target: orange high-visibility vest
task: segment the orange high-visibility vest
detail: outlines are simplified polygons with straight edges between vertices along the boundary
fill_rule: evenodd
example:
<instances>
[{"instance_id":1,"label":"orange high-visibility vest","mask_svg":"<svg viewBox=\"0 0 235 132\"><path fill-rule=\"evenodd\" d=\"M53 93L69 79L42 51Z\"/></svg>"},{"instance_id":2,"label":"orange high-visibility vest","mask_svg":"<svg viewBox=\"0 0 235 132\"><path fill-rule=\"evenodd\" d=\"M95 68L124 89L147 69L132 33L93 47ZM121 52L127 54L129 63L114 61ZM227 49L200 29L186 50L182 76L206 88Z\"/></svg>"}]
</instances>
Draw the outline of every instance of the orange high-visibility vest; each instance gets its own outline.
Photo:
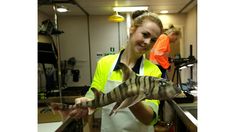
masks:
<instances>
[{"instance_id":1,"label":"orange high-visibility vest","mask_svg":"<svg viewBox=\"0 0 235 132\"><path fill-rule=\"evenodd\" d=\"M161 66L165 69L168 69L170 65L170 63L168 61L168 57L171 49L170 48L170 41L169 37L165 34L161 34L154 45L150 52L149 60L150 60L154 63Z\"/></svg>"}]
</instances>

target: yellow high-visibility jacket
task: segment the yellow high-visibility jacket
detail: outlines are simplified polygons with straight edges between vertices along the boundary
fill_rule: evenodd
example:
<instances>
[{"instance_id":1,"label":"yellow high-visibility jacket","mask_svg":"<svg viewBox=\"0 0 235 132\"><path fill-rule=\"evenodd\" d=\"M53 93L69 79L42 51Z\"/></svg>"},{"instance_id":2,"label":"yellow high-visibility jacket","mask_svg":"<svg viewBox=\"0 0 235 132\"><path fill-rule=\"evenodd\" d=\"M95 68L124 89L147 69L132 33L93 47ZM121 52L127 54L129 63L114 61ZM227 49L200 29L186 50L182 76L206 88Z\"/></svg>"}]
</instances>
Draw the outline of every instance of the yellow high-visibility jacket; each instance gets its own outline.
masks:
<instances>
[{"instance_id":1,"label":"yellow high-visibility jacket","mask_svg":"<svg viewBox=\"0 0 235 132\"><path fill-rule=\"evenodd\" d=\"M109 55L102 58L97 62L96 70L95 72L91 86L91 87L95 88L99 91L104 92L104 88L107 80L108 78L109 71L110 71L114 62L117 58L119 55L120 54L117 54L113 55ZM144 58L143 64L144 70L144 75L149 76L153 76L159 78L160 78L162 73L161 72L159 68L154 64L148 60ZM147 100L146 98L145 102L152 108L156 115L156 117L151 123L152 125L156 123L158 119L158 107L160 103L160 101L158 100ZM110 80L117 81L122 81L122 74L121 69L117 70L114 70L111 75ZM90 98L94 98L94 95L91 90L89 90L86 95L86 97Z\"/></svg>"}]
</instances>

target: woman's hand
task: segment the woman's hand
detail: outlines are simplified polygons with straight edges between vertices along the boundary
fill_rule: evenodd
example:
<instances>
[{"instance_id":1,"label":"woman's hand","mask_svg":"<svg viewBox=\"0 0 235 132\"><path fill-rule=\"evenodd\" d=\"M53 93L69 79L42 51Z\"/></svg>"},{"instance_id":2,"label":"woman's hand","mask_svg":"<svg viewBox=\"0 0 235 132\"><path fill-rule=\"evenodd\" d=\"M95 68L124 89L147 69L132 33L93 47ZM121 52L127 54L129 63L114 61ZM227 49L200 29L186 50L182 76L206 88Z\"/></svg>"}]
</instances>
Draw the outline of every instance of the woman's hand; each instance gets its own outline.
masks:
<instances>
[{"instance_id":1,"label":"woman's hand","mask_svg":"<svg viewBox=\"0 0 235 132\"><path fill-rule=\"evenodd\" d=\"M79 97L81 98L76 98L75 100L75 104L72 109L69 113L69 116L73 117L77 119L84 117L88 115L88 112L90 108L76 108L76 104L80 104L80 103L89 101L92 100L86 97Z\"/></svg>"},{"instance_id":2,"label":"woman's hand","mask_svg":"<svg viewBox=\"0 0 235 132\"><path fill-rule=\"evenodd\" d=\"M135 117L141 122L146 125L149 125L153 119L154 118L155 118L154 112L152 108L149 106L144 104L143 101L141 101L139 102L134 105L130 107L129 108Z\"/></svg>"},{"instance_id":3,"label":"woman's hand","mask_svg":"<svg viewBox=\"0 0 235 132\"><path fill-rule=\"evenodd\" d=\"M93 110L94 112L94 109L83 107L85 108L76 108L76 104L78 104L84 102L90 101L91 99L84 97L79 97L81 98L76 98L75 101L75 105L74 105L71 107L67 109L63 109L61 106L61 104L57 103L51 103L51 107L54 108L52 109L59 112L61 116L63 121L64 121L70 117L77 119L79 119L87 116L89 111L90 114Z\"/></svg>"}]
</instances>

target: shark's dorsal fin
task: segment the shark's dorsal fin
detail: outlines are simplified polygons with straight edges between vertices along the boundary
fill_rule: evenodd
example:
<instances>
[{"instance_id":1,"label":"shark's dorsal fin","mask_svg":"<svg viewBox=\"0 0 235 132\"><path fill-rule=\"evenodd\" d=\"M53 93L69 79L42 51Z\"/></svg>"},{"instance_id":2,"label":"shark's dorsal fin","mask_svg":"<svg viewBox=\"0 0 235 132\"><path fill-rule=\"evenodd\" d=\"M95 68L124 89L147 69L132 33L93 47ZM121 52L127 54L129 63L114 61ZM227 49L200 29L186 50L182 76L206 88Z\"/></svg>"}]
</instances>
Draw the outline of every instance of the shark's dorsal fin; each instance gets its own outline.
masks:
<instances>
[{"instance_id":1,"label":"shark's dorsal fin","mask_svg":"<svg viewBox=\"0 0 235 132\"><path fill-rule=\"evenodd\" d=\"M121 69L123 73L123 81L126 81L128 79L134 77L132 76L136 76L135 72L132 71L128 66L123 63L120 63L118 64Z\"/></svg>"}]
</instances>

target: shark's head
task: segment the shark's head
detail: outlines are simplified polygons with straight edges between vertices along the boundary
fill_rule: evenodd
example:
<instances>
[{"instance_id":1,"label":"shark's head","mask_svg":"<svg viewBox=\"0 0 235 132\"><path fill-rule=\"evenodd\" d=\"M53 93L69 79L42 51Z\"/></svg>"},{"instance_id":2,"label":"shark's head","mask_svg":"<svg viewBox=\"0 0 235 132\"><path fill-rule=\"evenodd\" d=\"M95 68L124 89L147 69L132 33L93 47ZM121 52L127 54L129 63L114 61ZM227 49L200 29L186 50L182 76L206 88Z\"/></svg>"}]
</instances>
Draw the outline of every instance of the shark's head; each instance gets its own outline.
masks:
<instances>
[{"instance_id":1,"label":"shark's head","mask_svg":"<svg viewBox=\"0 0 235 132\"><path fill-rule=\"evenodd\" d=\"M174 82L168 81L165 79L157 79L159 80L155 80L155 87L153 91L154 93L153 97L154 96L158 98L156 99L162 100L166 100L174 97L180 93L181 93L181 92L180 88L179 88L172 83Z\"/></svg>"}]
</instances>

